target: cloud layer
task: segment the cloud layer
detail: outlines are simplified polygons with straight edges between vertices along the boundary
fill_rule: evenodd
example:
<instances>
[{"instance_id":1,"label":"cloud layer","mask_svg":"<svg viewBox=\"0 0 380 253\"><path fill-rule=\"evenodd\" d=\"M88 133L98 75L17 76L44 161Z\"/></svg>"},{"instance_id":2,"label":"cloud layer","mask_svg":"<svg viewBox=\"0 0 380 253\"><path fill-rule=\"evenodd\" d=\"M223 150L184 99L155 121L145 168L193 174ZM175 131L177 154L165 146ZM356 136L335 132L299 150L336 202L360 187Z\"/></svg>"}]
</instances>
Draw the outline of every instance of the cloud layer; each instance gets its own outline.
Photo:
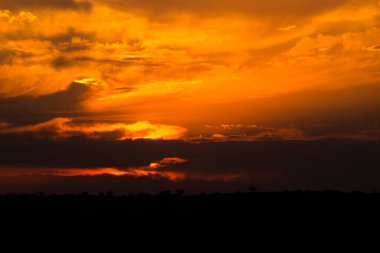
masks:
<instances>
[{"instance_id":1,"label":"cloud layer","mask_svg":"<svg viewBox=\"0 0 380 253\"><path fill-rule=\"evenodd\" d=\"M207 15L240 14L250 15L255 17L260 16L260 17L269 16L272 18L275 16L292 16L299 17L313 15L336 8L350 2L349 0L324 0L318 1L296 0L272 0L265 2L258 0L241 0L237 1L229 0L213 0L207 1L195 0L191 1L185 0L166 0L160 1L148 0L134 1L111 0L107 1L103 1L113 6L126 8L124 10L136 9L150 12L156 15L164 14L189 13Z\"/></svg>"},{"instance_id":2,"label":"cloud layer","mask_svg":"<svg viewBox=\"0 0 380 253\"><path fill-rule=\"evenodd\" d=\"M0 131L1 149L0 170L30 170L35 172L50 171L45 176L73 175L95 175L108 182L115 180L98 176L103 173L121 176L116 183L129 182L140 172L151 183L158 178L173 186L169 179L178 178L185 182L204 180L221 182L236 179L240 182L253 178L267 186L301 187L312 186L361 187L360 183L373 186L378 178L375 155L380 134L380 89L380 8L378 0L208 0L160 0L123 1L119 0L1 0L0 5ZM168 158L183 159L187 162L174 162ZM145 139L161 140L153 143Z\"/></svg>"},{"instance_id":3,"label":"cloud layer","mask_svg":"<svg viewBox=\"0 0 380 253\"><path fill-rule=\"evenodd\" d=\"M29 133L41 138L67 138L77 136L85 136L90 138L99 139L121 140L132 139L161 139L165 140L178 139L182 137L186 131L186 129L177 126L159 125L155 125L148 122L139 122L132 124L115 123L113 124L100 123L86 124L74 124L71 119L65 118L57 118L52 120L34 125L30 125L19 127L10 127L6 125L4 128L0 129L0 134L20 134Z\"/></svg>"},{"instance_id":4,"label":"cloud layer","mask_svg":"<svg viewBox=\"0 0 380 253\"><path fill-rule=\"evenodd\" d=\"M60 10L90 10L92 6L91 2L86 0L2 0L0 3L0 9L19 10L23 10L27 9L32 10L53 9Z\"/></svg>"},{"instance_id":5,"label":"cloud layer","mask_svg":"<svg viewBox=\"0 0 380 253\"><path fill-rule=\"evenodd\" d=\"M330 136L359 136L377 130L378 104L375 96L380 77L377 47L380 43L379 22L380 9L377 1L338 0L328 1L284 0L256 1L149 1L76 1L72 0L52 1L2 1L0 19L3 30L0 36L0 120L18 126L48 122L58 118L69 118L74 120L105 124L143 122L156 122L166 125L178 125L188 129L188 137L206 136L223 137L253 135L250 139L282 138L307 139ZM204 125L259 125L261 129L241 129L232 133L221 131L209 132ZM227 17L229 22L220 22Z\"/></svg>"},{"instance_id":6,"label":"cloud layer","mask_svg":"<svg viewBox=\"0 0 380 253\"><path fill-rule=\"evenodd\" d=\"M20 136L14 135L2 135L0 140L3 144L1 148L2 155L0 161L0 176L6 177L10 172L14 176L29 175L62 176L69 177L107 174L122 177L118 179L111 179L120 182L129 182L133 178L140 177L154 184L161 184L169 186L167 179L178 181L185 185L192 180L228 182L238 182L242 185L248 185L254 183L262 189L273 190L296 189L328 189L351 190L355 189L366 190L379 187L378 154L380 147L378 142L337 141L329 140L307 142L303 141L239 142L209 142L193 143L177 141L152 141L146 140L110 142L84 138L76 138L56 140L36 139L24 135L20 143ZM134 184L133 191L144 191L145 184L139 185ZM81 189L91 188L88 179L84 178L78 182L87 182ZM105 185L99 184L98 190ZM70 187L64 184L59 187ZM77 179L63 180L68 181Z\"/></svg>"}]
</instances>

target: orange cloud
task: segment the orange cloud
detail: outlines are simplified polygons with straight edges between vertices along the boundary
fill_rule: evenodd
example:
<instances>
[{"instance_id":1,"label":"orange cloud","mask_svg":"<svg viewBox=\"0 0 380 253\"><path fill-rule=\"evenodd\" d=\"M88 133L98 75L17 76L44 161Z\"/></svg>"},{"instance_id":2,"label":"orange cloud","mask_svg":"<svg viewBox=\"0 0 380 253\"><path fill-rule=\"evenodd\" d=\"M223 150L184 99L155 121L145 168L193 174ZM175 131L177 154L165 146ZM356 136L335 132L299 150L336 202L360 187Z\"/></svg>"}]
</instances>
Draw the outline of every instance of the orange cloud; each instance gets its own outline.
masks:
<instances>
[{"instance_id":1,"label":"orange cloud","mask_svg":"<svg viewBox=\"0 0 380 253\"><path fill-rule=\"evenodd\" d=\"M67 168L63 169L59 168L22 168L14 167L10 168L0 167L0 177L10 177L38 175L45 176L60 176L64 177L85 176L97 176L104 175L121 176L144 177L159 177L166 178L173 181L185 179L186 176L184 172L178 172L161 170L157 170L158 168L163 169L171 165L183 163L187 163L187 160L181 158L173 157L171 158L165 158L159 161L152 163L148 166L134 167L122 169L116 168L84 168L80 169L72 168Z\"/></svg>"},{"instance_id":2,"label":"orange cloud","mask_svg":"<svg viewBox=\"0 0 380 253\"><path fill-rule=\"evenodd\" d=\"M25 24L32 23L38 18L32 13L27 11L20 11L19 13L15 14L12 13L8 10L0 10L0 22L2 18L3 19L10 23Z\"/></svg>"},{"instance_id":3,"label":"orange cloud","mask_svg":"<svg viewBox=\"0 0 380 253\"><path fill-rule=\"evenodd\" d=\"M37 168L31 167L27 168L17 167L8 167L0 166L0 177L40 176L79 177L77 176L92 177L107 175L119 177L125 176L136 177L147 177L159 179L165 178L172 181L193 180L200 180L211 181L215 180L230 181L238 180L246 177L248 175L244 172L228 172L222 171L219 173L212 173L205 171L187 171L182 168L180 171L173 171L170 166L178 164L184 164L189 161L185 159L176 157L168 157L155 162L150 163L150 165L146 166L122 168L42 168ZM269 181L279 176L279 173L274 173L270 172L266 173L260 172L250 174L250 176L254 177L256 181Z\"/></svg>"},{"instance_id":4,"label":"orange cloud","mask_svg":"<svg viewBox=\"0 0 380 253\"><path fill-rule=\"evenodd\" d=\"M185 178L185 173L181 172L163 171L158 171L152 170L148 167L143 167L139 168L129 168L126 170L122 170L115 168L108 168L86 169L46 169L41 171L32 169L34 175L41 175L62 176L66 177L83 176L97 176L104 175L121 176L144 177L159 177L166 178L173 181L182 180Z\"/></svg>"},{"instance_id":5,"label":"orange cloud","mask_svg":"<svg viewBox=\"0 0 380 253\"><path fill-rule=\"evenodd\" d=\"M154 124L145 121L141 121L133 124L116 123L112 124L106 123L102 123L80 124L74 123L72 119L64 118L55 118L55 119L35 125L31 125L20 127L11 127L0 129L0 133L6 134L19 133L33 133L40 137L66 138L74 136L84 136L96 139L103 138L120 140L133 139L158 139L169 140L181 138L185 133L187 129L177 126Z\"/></svg>"},{"instance_id":6,"label":"orange cloud","mask_svg":"<svg viewBox=\"0 0 380 253\"><path fill-rule=\"evenodd\" d=\"M285 32L286 31L290 31L295 29L298 27L295 25L288 25L290 26L286 26L277 28L277 31Z\"/></svg>"}]
</instances>

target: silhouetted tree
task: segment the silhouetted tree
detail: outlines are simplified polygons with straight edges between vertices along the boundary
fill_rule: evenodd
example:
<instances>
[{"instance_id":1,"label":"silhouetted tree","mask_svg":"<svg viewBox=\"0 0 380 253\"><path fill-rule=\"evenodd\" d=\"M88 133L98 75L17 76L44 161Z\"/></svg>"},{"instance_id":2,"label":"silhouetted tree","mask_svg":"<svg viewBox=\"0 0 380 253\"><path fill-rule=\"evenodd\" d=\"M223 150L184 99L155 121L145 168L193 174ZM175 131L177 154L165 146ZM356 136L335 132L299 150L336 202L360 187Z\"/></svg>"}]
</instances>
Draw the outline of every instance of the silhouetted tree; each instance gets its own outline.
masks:
<instances>
[{"instance_id":1,"label":"silhouetted tree","mask_svg":"<svg viewBox=\"0 0 380 253\"><path fill-rule=\"evenodd\" d=\"M249 191L252 192L257 192L258 190L258 188L254 185L250 185L248 188Z\"/></svg>"},{"instance_id":2,"label":"silhouetted tree","mask_svg":"<svg viewBox=\"0 0 380 253\"><path fill-rule=\"evenodd\" d=\"M107 191L107 197L108 197L112 198L114 195L115 194L111 191Z\"/></svg>"},{"instance_id":3,"label":"silhouetted tree","mask_svg":"<svg viewBox=\"0 0 380 253\"><path fill-rule=\"evenodd\" d=\"M170 197L172 195L171 192L172 191L167 191L169 190L160 192L159 196L162 197Z\"/></svg>"},{"instance_id":4,"label":"silhouetted tree","mask_svg":"<svg viewBox=\"0 0 380 253\"><path fill-rule=\"evenodd\" d=\"M175 192L176 195L179 196L183 196L184 194L184 190L182 189L177 189Z\"/></svg>"}]
</instances>

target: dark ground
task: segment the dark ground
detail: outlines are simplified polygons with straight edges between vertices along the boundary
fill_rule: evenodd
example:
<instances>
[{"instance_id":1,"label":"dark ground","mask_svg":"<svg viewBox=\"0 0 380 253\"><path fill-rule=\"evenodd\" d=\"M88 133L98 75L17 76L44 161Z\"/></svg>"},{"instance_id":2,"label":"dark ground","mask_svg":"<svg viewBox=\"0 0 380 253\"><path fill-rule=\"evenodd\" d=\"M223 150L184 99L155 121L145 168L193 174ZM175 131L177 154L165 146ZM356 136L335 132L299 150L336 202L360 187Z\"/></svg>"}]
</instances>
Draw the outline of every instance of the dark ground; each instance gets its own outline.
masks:
<instances>
[{"instance_id":1,"label":"dark ground","mask_svg":"<svg viewBox=\"0 0 380 253\"><path fill-rule=\"evenodd\" d=\"M7 231L8 235L16 237L21 233L27 236L36 235L42 235L58 239L57 234L63 234L64 240L73 239L81 241L87 235L103 236L129 241L128 235L145 240L144 245L149 242L151 238L163 238L160 242L168 242L174 238L181 238L188 243L201 240L209 241L212 235L218 234L230 237L236 235L242 240L249 242L258 238L253 235L260 233L262 237L271 238L298 235L292 239L299 239L301 235L307 237L309 232L313 232L315 236L329 234L334 237L342 232L349 233L354 230L356 234L367 233L376 234L380 223L380 193L362 193L358 192L348 193L333 191L311 192L302 191L284 192L254 192L246 193L183 195L181 191L172 193L164 192L158 195L143 194L124 196L114 196L110 193L97 195L82 194L78 195L45 195L41 193L32 195L0 195L0 219L3 231ZM353 230L354 226L361 229Z\"/></svg>"},{"instance_id":2,"label":"dark ground","mask_svg":"<svg viewBox=\"0 0 380 253\"><path fill-rule=\"evenodd\" d=\"M212 210L217 210L223 212L227 210L238 211L254 211L277 210L297 209L302 210L322 209L326 210L334 208L356 208L363 209L372 208L372 211L380 210L380 193L370 193L354 192L350 193L326 190L321 192L313 191L289 191L279 192L223 193L188 195L184 195L182 191L173 192L163 192L157 195L152 195L143 193L135 195L127 195L115 196L110 192L104 194L92 195L85 193L78 195L45 195L45 193L18 195L9 194L0 196L0 206L2 211L20 210L27 209L31 210L58 211L64 209L69 212L79 210L114 210L117 212L136 212L149 210L155 212L162 210L181 211L189 211L190 210L206 212Z\"/></svg>"}]
</instances>

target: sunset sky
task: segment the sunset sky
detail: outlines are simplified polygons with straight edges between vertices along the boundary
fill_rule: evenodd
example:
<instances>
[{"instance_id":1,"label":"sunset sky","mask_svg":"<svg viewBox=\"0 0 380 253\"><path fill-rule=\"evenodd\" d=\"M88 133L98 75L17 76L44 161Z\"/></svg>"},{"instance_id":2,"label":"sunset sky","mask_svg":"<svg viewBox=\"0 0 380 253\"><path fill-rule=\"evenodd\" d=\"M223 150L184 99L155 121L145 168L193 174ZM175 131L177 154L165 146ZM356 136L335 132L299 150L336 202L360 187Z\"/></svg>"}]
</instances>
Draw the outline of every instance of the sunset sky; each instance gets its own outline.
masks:
<instances>
[{"instance_id":1,"label":"sunset sky","mask_svg":"<svg viewBox=\"0 0 380 253\"><path fill-rule=\"evenodd\" d=\"M166 187L188 187L194 190L233 190L252 182L270 190L288 187L316 188L327 187L343 189L374 187L380 174L373 170L380 162L376 158L380 133L380 2L376 0L105 0L0 0L0 135L2 156L0 160L0 192L15 191L92 191L107 190L114 185L121 192L160 190ZM62 188L54 188L55 182Z\"/></svg>"}]
</instances>

